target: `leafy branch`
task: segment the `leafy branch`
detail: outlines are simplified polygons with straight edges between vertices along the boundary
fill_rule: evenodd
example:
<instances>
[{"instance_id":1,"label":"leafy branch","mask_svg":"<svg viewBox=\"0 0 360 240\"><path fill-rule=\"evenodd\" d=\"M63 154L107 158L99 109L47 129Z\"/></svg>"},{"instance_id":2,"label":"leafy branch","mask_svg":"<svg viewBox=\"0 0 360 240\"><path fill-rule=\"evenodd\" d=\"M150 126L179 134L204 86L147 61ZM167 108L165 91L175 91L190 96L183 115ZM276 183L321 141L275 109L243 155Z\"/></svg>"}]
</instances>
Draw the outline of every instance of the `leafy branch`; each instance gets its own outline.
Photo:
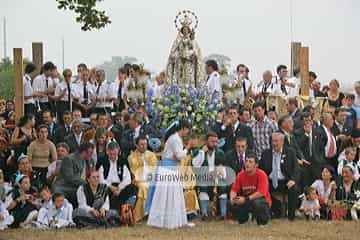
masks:
<instances>
[{"instance_id":1,"label":"leafy branch","mask_svg":"<svg viewBox=\"0 0 360 240\"><path fill-rule=\"evenodd\" d=\"M100 29L105 27L106 25L111 23L111 21L104 11L96 9L96 4L105 0L56 0L58 4L58 9L62 10L73 11L77 15L76 22L82 24L81 29L84 31L89 31L95 29Z\"/></svg>"}]
</instances>

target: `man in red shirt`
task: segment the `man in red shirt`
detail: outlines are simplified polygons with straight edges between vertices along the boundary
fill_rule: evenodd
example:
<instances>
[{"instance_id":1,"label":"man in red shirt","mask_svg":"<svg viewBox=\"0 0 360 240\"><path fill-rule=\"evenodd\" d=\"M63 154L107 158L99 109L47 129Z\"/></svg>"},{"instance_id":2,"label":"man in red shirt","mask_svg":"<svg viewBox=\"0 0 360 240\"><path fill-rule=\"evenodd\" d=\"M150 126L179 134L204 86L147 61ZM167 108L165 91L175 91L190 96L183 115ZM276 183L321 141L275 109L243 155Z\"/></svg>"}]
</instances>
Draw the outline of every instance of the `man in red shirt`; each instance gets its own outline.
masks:
<instances>
[{"instance_id":1,"label":"man in red shirt","mask_svg":"<svg viewBox=\"0 0 360 240\"><path fill-rule=\"evenodd\" d=\"M246 223L249 218L249 213L252 213L256 220L258 225L266 225L270 218L270 213L271 199L269 191L269 187L268 178L265 172L259 169L258 168L258 160L255 154L250 154L246 157L245 166L245 170L242 170L237 176L235 182L232 187L230 194L230 204L231 202L230 210L232 213L234 219L238 220L240 224Z\"/></svg>"}]
</instances>

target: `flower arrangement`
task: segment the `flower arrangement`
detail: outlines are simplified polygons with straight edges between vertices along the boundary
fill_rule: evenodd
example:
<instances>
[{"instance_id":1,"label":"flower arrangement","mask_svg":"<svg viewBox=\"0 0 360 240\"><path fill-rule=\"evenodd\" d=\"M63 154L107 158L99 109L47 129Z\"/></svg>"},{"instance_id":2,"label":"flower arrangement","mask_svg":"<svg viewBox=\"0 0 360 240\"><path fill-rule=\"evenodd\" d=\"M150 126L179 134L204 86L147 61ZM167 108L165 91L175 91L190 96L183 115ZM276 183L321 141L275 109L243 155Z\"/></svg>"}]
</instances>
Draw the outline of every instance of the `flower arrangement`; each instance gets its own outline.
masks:
<instances>
[{"instance_id":1,"label":"flower arrangement","mask_svg":"<svg viewBox=\"0 0 360 240\"><path fill-rule=\"evenodd\" d=\"M207 88L202 87L198 88L189 87L185 88L181 88L176 85L170 85L163 89L162 97L155 100L152 99L153 94L152 90L148 91L146 102L146 108L149 113L154 114L160 118L160 126L163 131L175 120L185 119L191 123L193 134L200 136L205 135L211 125L215 120L218 112L222 107L222 103L219 94L210 94Z\"/></svg>"}]
</instances>

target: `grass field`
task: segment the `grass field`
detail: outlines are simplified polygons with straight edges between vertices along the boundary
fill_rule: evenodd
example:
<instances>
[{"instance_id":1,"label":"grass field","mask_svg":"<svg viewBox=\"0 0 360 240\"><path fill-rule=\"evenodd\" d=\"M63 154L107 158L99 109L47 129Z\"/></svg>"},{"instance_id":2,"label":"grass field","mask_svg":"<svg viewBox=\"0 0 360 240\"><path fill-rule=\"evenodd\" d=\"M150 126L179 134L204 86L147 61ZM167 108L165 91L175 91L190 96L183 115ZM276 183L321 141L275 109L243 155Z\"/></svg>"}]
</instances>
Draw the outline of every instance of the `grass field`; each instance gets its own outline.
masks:
<instances>
[{"instance_id":1,"label":"grass field","mask_svg":"<svg viewBox=\"0 0 360 240\"><path fill-rule=\"evenodd\" d=\"M291 240L292 239L309 239L313 240L322 239L326 240L337 239L360 239L360 222L337 222L333 221L307 222L299 220L292 222L285 220L276 220L264 227L259 227L253 223L249 223L240 225L232 221L220 222L209 222L205 223L197 221L195 228L187 228L174 230L170 230L151 228L143 224L138 225L134 227L123 227L111 229L82 230L74 229L56 231L28 230L12 230L0 231L0 240L43 240L112 240L141 239L171 240L176 239L242 239L246 240L259 239L263 240L268 239L274 240L281 239Z\"/></svg>"}]
</instances>

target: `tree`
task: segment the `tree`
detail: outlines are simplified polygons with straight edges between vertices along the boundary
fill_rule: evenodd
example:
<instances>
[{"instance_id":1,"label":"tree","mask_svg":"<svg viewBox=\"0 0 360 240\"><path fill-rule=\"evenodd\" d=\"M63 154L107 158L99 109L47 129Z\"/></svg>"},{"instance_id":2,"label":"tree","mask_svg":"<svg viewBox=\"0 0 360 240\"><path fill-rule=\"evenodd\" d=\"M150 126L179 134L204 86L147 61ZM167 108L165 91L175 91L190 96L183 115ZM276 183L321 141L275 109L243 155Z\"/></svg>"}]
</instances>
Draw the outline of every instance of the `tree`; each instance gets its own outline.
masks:
<instances>
[{"instance_id":1,"label":"tree","mask_svg":"<svg viewBox=\"0 0 360 240\"><path fill-rule=\"evenodd\" d=\"M73 11L77 15L76 20L78 23L82 24L81 30L86 31L96 29L100 29L111 23L109 16L105 15L105 11L97 10L96 8L96 4L105 0L56 0L58 4L58 9L63 10Z\"/></svg>"},{"instance_id":2,"label":"tree","mask_svg":"<svg viewBox=\"0 0 360 240\"><path fill-rule=\"evenodd\" d=\"M106 61L97 67L104 70L106 74L106 78L110 81L112 81L116 78L118 70L120 67L124 66L125 63L129 63L132 64L138 62L138 60L134 57L124 56L126 57L117 56L113 56L111 60L112 61Z\"/></svg>"},{"instance_id":3,"label":"tree","mask_svg":"<svg viewBox=\"0 0 360 240\"><path fill-rule=\"evenodd\" d=\"M12 61L8 58L7 58L0 60L0 98L3 99L9 100L14 98L15 94L14 75L13 65ZM25 58L23 60L23 64L24 66L31 61Z\"/></svg>"}]
</instances>

